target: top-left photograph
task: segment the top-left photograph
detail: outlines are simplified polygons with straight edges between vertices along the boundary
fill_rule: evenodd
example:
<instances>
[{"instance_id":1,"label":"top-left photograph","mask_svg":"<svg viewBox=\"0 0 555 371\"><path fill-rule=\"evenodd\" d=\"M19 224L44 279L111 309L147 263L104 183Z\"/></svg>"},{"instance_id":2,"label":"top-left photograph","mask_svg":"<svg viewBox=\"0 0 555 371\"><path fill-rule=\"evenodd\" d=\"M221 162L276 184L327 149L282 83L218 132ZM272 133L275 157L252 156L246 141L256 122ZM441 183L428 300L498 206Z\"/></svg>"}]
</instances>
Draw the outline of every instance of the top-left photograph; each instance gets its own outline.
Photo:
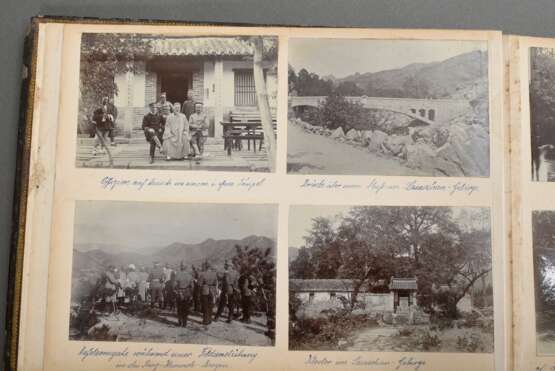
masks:
<instances>
[{"instance_id":1,"label":"top-left photograph","mask_svg":"<svg viewBox=\"0 0 555 371\"><path fill-rule=\"evenodd\" d=\"M275 172L277 125L276 119L278 88L278 38L263 36L190 37L144 34L83 33L81 41L79 92L79 110L76 131L77 139L76 168L93 168L147 169Z\"/></svg>"}]
</instances>

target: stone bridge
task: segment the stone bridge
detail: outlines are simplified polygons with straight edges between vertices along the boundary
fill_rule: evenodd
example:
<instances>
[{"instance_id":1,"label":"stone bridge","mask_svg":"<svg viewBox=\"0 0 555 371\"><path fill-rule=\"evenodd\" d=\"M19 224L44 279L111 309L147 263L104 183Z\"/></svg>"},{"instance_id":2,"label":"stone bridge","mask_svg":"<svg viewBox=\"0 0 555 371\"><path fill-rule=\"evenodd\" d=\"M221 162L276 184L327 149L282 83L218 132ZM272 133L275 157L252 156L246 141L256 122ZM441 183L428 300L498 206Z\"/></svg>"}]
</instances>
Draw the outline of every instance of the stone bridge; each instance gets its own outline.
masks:
<instances>
[{"instance_id":1,"label":"stone bridge","mask_svg":"<svg viewBox=\"0 0 555 371\"><path fill-rule=\"evenodd\" d=\"M436 122L446 122L470 109L470 105L467 100L459 99L421 99L399 98L367 97L364 96L360 97L346 97L346 99L352 102L358 102L368 109L384 110L403 114L428 124ZM317 107L326 100L327 96L289 96L289 103L291 108L307 106L312 107Z\"/></svg>"}]
</instances>

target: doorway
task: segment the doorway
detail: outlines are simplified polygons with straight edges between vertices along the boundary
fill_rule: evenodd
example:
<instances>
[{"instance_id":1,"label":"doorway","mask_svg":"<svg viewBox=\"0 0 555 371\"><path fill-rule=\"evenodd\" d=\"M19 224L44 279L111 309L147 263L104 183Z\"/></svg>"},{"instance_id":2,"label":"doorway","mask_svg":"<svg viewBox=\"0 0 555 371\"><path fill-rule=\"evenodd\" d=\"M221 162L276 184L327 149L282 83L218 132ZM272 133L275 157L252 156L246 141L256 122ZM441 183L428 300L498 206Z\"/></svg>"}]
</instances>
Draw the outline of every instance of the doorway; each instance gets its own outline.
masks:
<instances>
[{"instance_id":1,"label":"doorway","mask_svg":"<svg viewBox=\"0 0 555 371\"><path fill-rule=\"evenodd\" d=\"M169 74L161 74L161 92L165 92L167 100L172 103L178 102L182 104L186 100L188 91L191 87L191 79L189 73L173 73Z\"/></svg>"}]
</instances>

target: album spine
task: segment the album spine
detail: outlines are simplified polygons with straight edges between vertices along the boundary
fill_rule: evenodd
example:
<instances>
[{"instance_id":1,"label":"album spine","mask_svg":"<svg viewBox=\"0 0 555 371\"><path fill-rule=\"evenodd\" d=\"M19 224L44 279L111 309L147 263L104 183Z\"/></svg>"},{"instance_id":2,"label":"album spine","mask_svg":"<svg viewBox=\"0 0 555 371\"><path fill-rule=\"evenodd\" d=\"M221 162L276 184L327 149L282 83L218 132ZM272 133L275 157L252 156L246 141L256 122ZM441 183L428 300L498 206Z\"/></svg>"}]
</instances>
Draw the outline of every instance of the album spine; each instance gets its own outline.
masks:
<instances>
[{"instance_id":1,"label":"album spine","mask_svg":"<svg viewBox=\"0 0 555 371\"><path fill-rule=\"evenodd\" d=\"M30 160L30 152L34 94L36 66L37 42L40 17L33 17L31 21L24 43L19 117L17 141L17 154L12 216L12 227L8 275L7 307L4 333L5 339L4 359L5 363L5 369L9 371L16 371L17 367L19 332L19 320L21 305L22 270L23 262L23 253L25 234L26 205L27 201Z\"/></svg>"}]
</instances>

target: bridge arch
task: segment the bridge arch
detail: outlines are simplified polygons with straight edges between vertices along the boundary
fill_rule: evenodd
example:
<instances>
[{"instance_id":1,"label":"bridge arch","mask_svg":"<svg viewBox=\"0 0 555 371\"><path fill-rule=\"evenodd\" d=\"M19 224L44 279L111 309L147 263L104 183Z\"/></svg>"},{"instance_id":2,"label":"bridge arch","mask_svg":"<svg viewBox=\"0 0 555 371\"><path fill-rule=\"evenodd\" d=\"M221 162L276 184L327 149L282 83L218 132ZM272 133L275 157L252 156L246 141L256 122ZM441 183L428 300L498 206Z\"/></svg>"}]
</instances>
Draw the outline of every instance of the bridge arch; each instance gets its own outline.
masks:
<instances>
[{"instance_id":1,"label":"bridge arch","mask_svg":"<svg viewBox=\"0 0 555 371\"><path fill-rule=\"evenodd\" d=\"M452 118L468 110L470 106L467 100L455 99L421 99L399 98L369 97L363 96L361 97L345 97L348 101L361 103L366 108L393 112L405 115L427 124L432 124L439 121L446 122ZM291 108L304 106L311 107L317 107L328 98L325 96L291 96L289 99L289 104Z\"/></svg>"}]
</instances>

